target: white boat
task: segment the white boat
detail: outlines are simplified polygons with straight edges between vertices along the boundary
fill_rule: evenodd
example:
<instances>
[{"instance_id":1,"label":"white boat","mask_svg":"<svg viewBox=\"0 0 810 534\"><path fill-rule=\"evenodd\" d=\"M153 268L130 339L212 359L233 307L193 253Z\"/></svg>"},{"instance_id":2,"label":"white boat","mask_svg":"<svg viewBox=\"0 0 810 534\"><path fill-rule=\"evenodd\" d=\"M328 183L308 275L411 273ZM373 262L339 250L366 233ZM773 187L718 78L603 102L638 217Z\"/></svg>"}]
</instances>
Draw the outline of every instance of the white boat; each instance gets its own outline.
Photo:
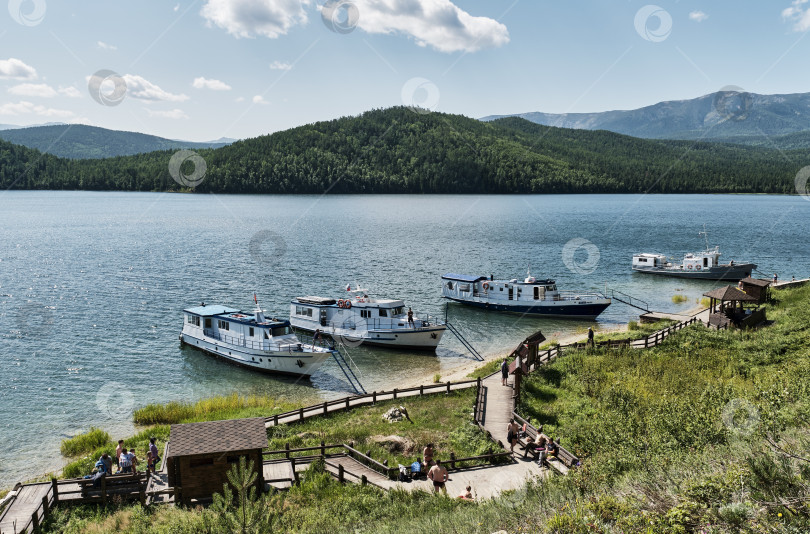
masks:
<instances>
[{"instance_id":1,"label":"white boat","mask_svg":"<svg viewBox=\"0 0 810 534\"><path fill-rule=\"evenodd\" d=\"M333 356L333 349L304 344L300 342L292 330L289 321L272 318L268 319L257 305L255 310L249 313L219 305L203 305L184 310L184 326L180 336L181 342L238 365L263 372L303 376L310 376L328 359Z\"/></svg>"},{"instance_id":2,"label":"white boat","mask_svg":"<svg viewBox=\"0 0 810 534\"><path fill-rule=\"evenodd\" d=\"M497 280L491 277L449 273L442 276L442 296L453 301L490 310L513 312L523 314L565 318L594 319L611 304L611 299L597 292L585 292L559 291L553 279L537 279L529 274L522 282L516 279L506 280Z\"/></svg>"},{"instance_id":3,"label":"white boat","mask_svg":"<svg viewBox=\"0 0 810 534\"><path fill-rule=\"evenodd\" d=\"M706 238L706 248L703 252L686 254L680 263L669 262L666 255L645 253L634 255L632 259L632 269L637 272L662 275L681 278L737 281L750 276L758 265L751 263L743 263L731 261L721 265L719 258L721 254L717 246L713 249L709 248L707 233L704 224L704 231L699 233Z\"/></svg>"},{"instance_id":4,"label":"white boat","mask_svg":"<svg viewBox=\"0 0 810 534\"><path fill-rule=\"evenodd\" d=\"M411 322L408 318L409 309L402 300L370 298L364 290L358 289L352 290L347 286L347 299L337 299L314 296L298 297L291 302L290 323L294 328L313 333L317 330L348 345L366 344L397 349L426 350L435 350L447 328L444 324L429 316L419 317L413 313Z\"/></svg>"}]
</instances>

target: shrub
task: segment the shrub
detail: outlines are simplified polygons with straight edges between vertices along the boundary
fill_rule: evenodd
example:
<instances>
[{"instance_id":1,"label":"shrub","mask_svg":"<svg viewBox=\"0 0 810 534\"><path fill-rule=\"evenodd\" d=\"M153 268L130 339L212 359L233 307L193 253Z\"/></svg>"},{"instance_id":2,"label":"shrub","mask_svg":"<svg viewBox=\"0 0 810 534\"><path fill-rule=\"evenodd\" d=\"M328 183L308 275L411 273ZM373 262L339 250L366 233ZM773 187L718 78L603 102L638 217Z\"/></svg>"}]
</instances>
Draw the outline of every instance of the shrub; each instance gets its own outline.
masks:
<instances>
[{"instance_id":1,"label":"shrub","mask_svg":"<svg viewBox=\"0 0 810 534\"><path fill-rule=\"evenodd\" d=\"M439 373L435 373L433 377L433 382L435 383L439 383L441 380L441 376Z\"/></svg>"},{"instance_id":2,"label":"shrub","mask_svg":"<svg viewBox=\"0 0 810 534\"><path fill-rule=\"evenodd\" d=\"M108 433L98 428L91 427L89 431L71 438L66 439L62 441L60 449L62 455L68 457L73 457L88 453L112 442Z\"/></svg>"},{"instance_id":3,"label":"shrub","mask_svg":"<svg viewBox=\"0 0 810 534\"><path fill-rule=\"evenodd\" d=\"M679 294L674 294L671 299L673 303L678 304L686 302L688 299L685 295Z\"/></svg>"}]
</instances>

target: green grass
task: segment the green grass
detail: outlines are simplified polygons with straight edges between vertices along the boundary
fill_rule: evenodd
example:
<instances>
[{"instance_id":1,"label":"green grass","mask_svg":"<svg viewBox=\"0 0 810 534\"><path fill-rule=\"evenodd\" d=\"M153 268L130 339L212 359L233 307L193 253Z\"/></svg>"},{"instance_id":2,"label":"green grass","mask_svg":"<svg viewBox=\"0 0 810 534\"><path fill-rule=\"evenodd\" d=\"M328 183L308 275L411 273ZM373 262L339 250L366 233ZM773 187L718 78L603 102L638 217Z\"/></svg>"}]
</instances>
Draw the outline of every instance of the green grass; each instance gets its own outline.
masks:
<instances>
[{"instance_id":1,"label":"green grass","mask_svg":"<svg viewBox=\"0 0 810 534\"><path fill-rule=\"evenodd\" d=\"M112 443L110 436L107 432L97 428L92 427L88 432L63 440L61 444L60 451L63 456L69 457L73 457L88 453L104 446Z\"/></svg>"},{"instance_id":2,"label":"green grass","mask_svg":"<svg viewBox=\"0 0 810 534\"><path fill-rule=\"evenodd\" d=\"M499 357L490 361L479 367L467 375L470 378L484 378L498 371L503 360L503 359Z\"/></svg>"},{"instance_id":3,"label":"green grass","mask_svg":"<svg viewBox=\"0 0 810 534\"><path fill-rule=\"evenodd\" d=\"M594 336L595 342L611 340L639 339L647 336L657 331L669 327L678 321L663 319L652 323L640 323L634 322L632 329L628 323L628 330L602 333L598 333Z\"/></svg>"},{"instance_id":4,"label":"green grass","mask_svg":"<svg viewBox=\"0 0 810 534\"><path fill-rule=\"evenodd\" d=\"M292 448L318 446L322 441L327 444L344 444L355 443L355 448L364 453L370 451L373 458L379 461L387 460L389 466L396 467L398 463L409 464L417 457L421 457L423 448L429 443L434 443L436 451L434 458L448 459L451 451L458 457L474 456L486 453L488 448L496 449L477 426L472 423L472 413L475 396L475 388L451 392L449 395L437 394L381 402L373 406L306 420L299 423L268 428L269 447L274 450L284 449L287 443ZM391 423L383 419L383 414L391 408L404 405L412 422L407 420ZM401 451L383 445L376 439L394 435L405 439L405 450Z\"/></svg>"},{"instance_id":5,"label":"green grass","mask_svg":"<svg viewBox=\"0 0 810 534\"><path fill-rule=\"evenodd\" d=\"M685 295L681 294L674 294L671 299L673 303L678 304L680 304L688 301L688 299Z\"/></svg>"},{"instance_id":6,"label":"green grass","mask_svg":"<svg viewBox=\"0 0 810 534\"><path fill-rule=\"evenodd\" d=\"M259 396L255 395L243 396L235 394L224 396L217 396L201 400L194 403L180 402L171 402L167 404L150 404L136 410L133 415L134 423L140 425L171 424L186 422L204 421L255 417L265 417L297 408L298 405L285 402L270 396Z\"/></svg>"}]
</instances>

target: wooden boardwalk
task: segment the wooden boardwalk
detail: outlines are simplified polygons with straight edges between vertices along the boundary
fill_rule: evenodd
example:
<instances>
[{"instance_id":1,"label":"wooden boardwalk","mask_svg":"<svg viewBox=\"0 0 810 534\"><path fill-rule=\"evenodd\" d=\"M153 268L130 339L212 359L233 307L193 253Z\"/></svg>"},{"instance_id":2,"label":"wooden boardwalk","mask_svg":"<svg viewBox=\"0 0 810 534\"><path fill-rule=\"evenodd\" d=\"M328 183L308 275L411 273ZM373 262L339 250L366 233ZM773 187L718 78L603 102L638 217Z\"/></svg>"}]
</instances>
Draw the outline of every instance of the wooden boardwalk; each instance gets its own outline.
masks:
<instances>
[{"instance_id":1,"label":"wooden boardwalk","mask_svg":"<svg viewBox=\"0 0 810 534\"><path fill-rule=\"evenodd\" d=\"M41 518L43 499L47 500L49 508L52 504L51 483L45 483L29 484L18 487L16 496L10 504L8 504L0 519L0 534L7 534L29 532L33 530L33 517L35 513Z\"/></svg>"},{"instance_id":2,"label":"wooden boardwalk","mask_svg":"<svg viewBox=\"0 0 810 534\"><path fill-rule=\"evenodd\" d=\"M382 401L416 397L432 394L438 394L462 390L477 386L477 380L466 380L466 381L442 383L384 392L374 392L369 394L349 396L283 413L265 418L265 427L269 428L277 425L293 423L307 419L344 411L352 408L371 405Z\"/></svg>"},{"instance_id":3,"label":"wooden boardwalk","mask_svg":"<svg viewBox=\"0 0 810 534\"><path fill-rule=\"evenodd\" d=\"M485 406L483 426L492 436L494 440L498 442L508 450L507 427L511 419L514 406L514 391L513 387L514 377L510 376L507 387L501 384L501 371L482 380L482 386L486 388L485 393Z\"/></svg>"}]
</instances>

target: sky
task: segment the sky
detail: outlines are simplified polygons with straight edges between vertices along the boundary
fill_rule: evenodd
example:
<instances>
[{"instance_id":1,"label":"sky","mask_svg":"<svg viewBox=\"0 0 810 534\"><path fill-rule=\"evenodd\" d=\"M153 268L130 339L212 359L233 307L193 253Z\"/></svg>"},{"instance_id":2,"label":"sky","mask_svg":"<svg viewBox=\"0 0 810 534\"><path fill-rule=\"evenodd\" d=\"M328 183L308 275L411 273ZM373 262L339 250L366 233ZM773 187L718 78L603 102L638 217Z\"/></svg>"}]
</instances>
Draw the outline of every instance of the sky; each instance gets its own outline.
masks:
<instances>
[{"instance_id":1,"label":"sky","mask_svg":"<svg viewBox=\"0 0 810 534\"><path fill-rule=\"evenodd\" d=\"M81 123L193 141L253 137L309 123L402 104L473 117L534 111L557 113L632 109L661 101L689 99L732 86L763 94L810 92L807 63L810 53L810 0L688 0L649 2L630 0L543 1L539 0L140 0L136 2L100 1L8 0L8 11L0 10L0 124L28 125L52 122Z\"/></svg>"}]
</instances>

